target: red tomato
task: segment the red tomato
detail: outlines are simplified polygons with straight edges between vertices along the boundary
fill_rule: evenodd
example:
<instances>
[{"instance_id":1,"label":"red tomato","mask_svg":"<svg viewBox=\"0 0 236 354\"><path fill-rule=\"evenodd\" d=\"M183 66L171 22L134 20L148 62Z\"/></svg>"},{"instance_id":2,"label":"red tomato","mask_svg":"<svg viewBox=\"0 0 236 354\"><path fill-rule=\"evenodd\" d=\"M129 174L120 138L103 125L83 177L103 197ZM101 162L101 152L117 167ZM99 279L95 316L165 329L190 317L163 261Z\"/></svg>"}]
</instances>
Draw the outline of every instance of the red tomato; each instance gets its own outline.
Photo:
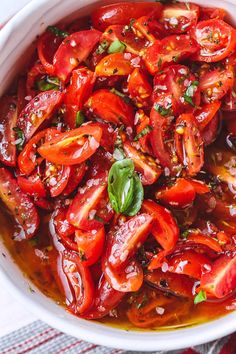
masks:
<instances>
[{"instance_id":1,"label":"red tomato","mask_svg":"<svg viewBox=\"0 0 236 354\"><path fill-rule=\"evenodd\" d=\"M42 197L38 198L39 197L34 197L34 204L41 209L47 211L53 211L55 207L55 205L52 200L47 199Z\"/></svg>"},{"instance_id":2,"label":"red tomato","mask_svg":"<svg viewBox=\"0 0 236 354\"><path fill-rule=\"evenodd\" d=\"M225 22L221 20L213 19L208 20L199 22L195 28L191 32L192 37L195 39L200 47L200 51L194 57L196 60L208 62L217 62L223 59L232 54L235 49L236 45L236 39L235 32L234 28L229 25Z\"/></svg>"},{"instance_id":3,"label":"red tomato","mask_svg":"<svg viewBox=\"0 0 236 354\"><path fill-rule=\"evenodd\" d=\"M94 124L88 124L90 125L85 125L67 132L61 133L60 136L54 138L50 141L45 143L38 148L38 151L41 156L47 159L47 160L56 164L69 165L73 165L78 164L83 162L93 155L99 146L102 134L102 130L98 125Z\"/></svg>"},{"instance_id":4,"label":"red tomato","mask_svg":"<svg viewBox=\"0 0 236 354\"><path fill-rule=\"evenodd\" d=\"M73 33L64 39L60 45L54 56L53 62L54 70L54 74L59 77L62 81L66 81L71 73L81 62L85 61L96 44L99 40L101 36L101 32L92 29Z\"/></svg>"},{"instance_id":5,"label":"red tomato","mask_svg":"<svg viewBox=\"0 0 236 354\"><path fill-rule=\"evenodd\" d=\"M235 95L236 89L236 81L234 77L234 82L232 88L231 86L227 93L224 97L221 108L224 112L224 118L230 119L231 117L231 115L233 119L235 115L236 105L236 99ZM231 114L232 112L232 116Z\"/></svg>"},{"instance_id":6,"label":"red tomato","mask_svg":"<svg viewBox=\"0 0 236 354\"><path fill-rule=\"evenodd\" d=\"M169 260L168 261L168 271L180 274L184 274L192 277L196 279L201 279L201 276L205 273L211 269L211 263L207 256L204 255L191 250L186 250L188 251L184 251L180 254L171 256Z\"/></svg>"},{"instance_id":7,"label":"red tomato","mask_svg":"<svg viewBox=\"0 0 236 354\"><path fill-rule=\"evenodd\" d=\"M189 176L193 176L197 174L201 169L204 163L204 154L203 141L201 137L200 133L196 125L194 116L191 114L183 114L178 117L176 122L175 139L175 143L177 154L184 166L186 166L187 172Z\"/></svg>"},{"instance_id":8,"label":"red tomato","mask_svg":"<svg viewBox=\"0 0 236 354\"><path fill-rule=\"evenodd\" d=\"M160 176L162 171L161 169L154 160L154 159L149 156L144 155L143 153L139 151L134 147L133 147L129 141L125 141L123 145L124 151L127 157L133 160L135 167L135 168L141 175L141 181L143 185L150 185L156 182L159 177Z\"/></svg>"},{"instance_id":9,"label":"red tomato","mask_svg":"<svg viewBox=\"0 0 236 354\"><path fill-rule=\"evenodd\" d=\"M117 291L113 289L107 281L104 276L102 276L99 281L96 291L95 290L94 302L91 308L88 312L84 313L82 317L88 319L96 319L101 318L107 315L111 311L116 308L124 296L125 294L122 292Z\"/></svg>"},{"instance_id":10,"label":"red tomato","mask_svg":"<svg viewBox=\"0 0 236 354\"><path fill-rule=\"evenodd\" d=\"M142 210L152 216L154 219L151 232L156 239L159 244L167 251L173 249L179 237L179 230L176 222L169 210L159 205L151 200L144 200L142 206Z\"/></svg>"},{"instance_id":11,"label":"red tomato","mask_svg":"<svg viewBox=\"0 0 236 354\"><path fill-rule=\"evenodd\" d=\"M68 182L65 188L62 193L64 195L62 196L67 196L73 192L80 183L82 180L86 172L87 168L87 167L86 163L80 163L82 164L71 166L70 167L70 173Z\"/></svg>"},{"instance_id":12,"label":"red tomato","mask_svg":"<svg viewBox=\"0 0 236 354\"><path fill-rule=\"evenodd\" d=\"M200 285L202 289L206 291L208 295L218 298L222 298L228 295L234 291L236 286L236 258L234 254L232 255L222 255L213 263L210 271L202 276Z\"/></svg>"},{"instance_id":13,"label":"red tomato","mask_svg":"<svg viewBox=\"0 0 236 354\"><path fill-rule=\"evenodd\" d=\"M107 237L107 242L105 255L106 261L111 268L118 269L125 266L129 261L131 257L135 254L137 250L145 241L151 229L153 220L152 216L143 213L135 216L131 218L119 227L119 229L110 231Z\"/></svg>"},{"instance_id":14,"label":"red tomato","mask_svg":"<svg viewBox=\"0 0 236 354\"><path fill-rule=\"evenodd\" d=\"M102 137L100 143L101 147L105 148L103 149L111 153L113 153L116 140L117 139L118 131L112 127L112 124L108 124L101 122L96 122L102 130Z\"/></svg>"},{"instance_id":15,"label":"red tomato","mask_svg":"<svg viewBox=\"0 0 236 354\"><path fill-rule=\"evenodd\" d=\"M193 54L198 50L198 46L194 39L187 35L171 35L173 36L166 37L160 41L158 40L151 46L146 49L144 53L143 58L147 68L152 75L159 71L167 64L171 63L178 62L187 58Z\"/></svg>"},{"instance_id":16,"label":"red tomato","mask_svg":"<svg viewBox=\"0 0 236 354\"><path fill-rule=\"evenodd\" d=\"M128 126L133 126L134 118L134 112L132 106L126 103L121 97L110 91L105 89L101 89L93 93L88 100L85 105L89 110L90 113L96 117L98 117L104 121L113 123L118 125L123 124L127 127Z\"/></svg>"},{"instance_id":17,"label":"red tomato","mask_svg":"<svg viewBox=\"0 0 236 354\"><path fill-rule=\"evenodd\" d=\"M128 86L127 86L130 98L134 101L137 107L149 107L150 105L150 99L152 92L152 87L149 82L147 76L137 68L136 67L128 78Z\"/></svg>"},{"instance_id":18,"label":"red tomato","mask_svg":"<svg viewBox=\"0 0 236 354\"><path fill-rule=\"evenodd\" d=\"M31 97L31 99L37 95L37 89L36 82L46 74L45 68L44 67L41 63L37 62L36 62L30 70L28 71L27 76L26 87L26 91L27 95Z\"/></svg>"},{"instance_id":19,"label":"red tomato","mask_svg":"<svg viewBox=\"0 0 236 354\"><path fill-rule=\"evenodd\" d=\"M212 102L220 100L221 98L225 96L229 89L233 87L234 81L234 73L231 66L229 68L224 70L218 69L213 70L208 72L203 76L200 79L199 87L202 93L203 99L205 103L212 103Z\"/></svg>"},{"instance_id":20,"label":"red tomato","mask_svg":"<svg viewBox=\"0 0 236 354\"><path fill-rule=\"evenodd\" d=\"M178 178L173 186L165 188L162 188L156 192L156 198L160 200L164 203L175 208L184 208L192 204L196 196L196 194L195 190L190 181L187 180L183 178Z\"/></svg>"},{"instance_id":21,"label":"red tomato","mask_svg":"<svg viewBox=\"0 0 236 354\"><path fill-rule=\"evenodd\" d=\"M35 173L32 174L28 177L17 176L17 182L19 186L22 191L23 192L30 195L41 197L46 197L46 191L43 183L39 175L36 170Z\"/></svg>"},{"instance_id":22,"label":"red tomato","mask_svg":"<svg viewBox=\"0 0 236 354\"><path fill-rule=\"evenodd\" d=\"M101 60L97 65L95 69L95 72L97 76L102 76L123 75L130 75L134 67L134 65L138 65L140 62L140 57L132 55L131 53L113 53L108 55L101 59Z\"/></svg>"},{"instance_id":23,"label":"red tomato","mask_svg":"<svg viewBox=\"0 0 236 354\"><path fill-rule=\"evenodd\" d=\"M0 125L1 129L0 130L0 161L9 166L13 167L16 163L16 144L19 139L19 143L22 143L22 140L16 136L14 129L16 127L17 117L17 113L16 98L8 96L3 96L0 100Z\"/></svg>"},{"instance_id":24,"label":"red tomato","mask_svg":"<svg viewBox=\"0 0 236 354\"><path fill-rule=\"evenodd\" d=\"M148 13L154 12L157 16L161 13L162 6L160 3L144 2L125 2L123 3L119 3L107 5L99 8L94 11L91 16L92 18L92 24L94 28L104 31L108 26L113 25L128 25L132 19L136 19Z\"/></svg>"},{"instance_id":25,"label":"red tomato","mask_svg":"<svg viewBox=\"0 0 236 354\"><path fill-rule=\"evenodd\" d=\"M146 130L145 129L150 128L150 118L146 115L145 114L143 110L139 110L136 112L135 119L135 124L137 119L136 130L136 136L142 132ZM143 152L150 154L149 155L153 156L153 154L150 141L150 132L142 136L141 135L138 139L139 144L140 143Z\"/></svg>"},{"instance_id":26,"label":"red tomato","mask_svg":"<svg viewBox=\"0 0 236 354\"><path fill-rule=\"evenodd\" d=\"M204 182L193 179L189 179L188 181L193 187L196 193L202 195L200 194L204 194L210 192L210 189L209 188Z\"/></svg>"},{"instance_id":27,"label":"red tomato","mask_svg":"<svg viewBox=\"0 0 236 354\"><path fill-rule=\"evenodd\" d=\"M143 16L139 18L132 24L132 28L137 37L145 38L151 43L153 43L158 39L164 35L164 32L162 27L152 14L149 15L151 16Z\"/></svg>"},{"instance_id":28,"label":"red tomato","mask_svg":"<svg viewBox=\"0 0 236 354\"><path fill-rule=\"evenodd\" d=\"M56 197L60 195L65 189L68 184L71 173L71 167L69 166L59 165L53 164L50 162L46 161L45 177L45 181L48 188L50 192L51 197Z\"/></svg>"},{"instance_id":29,"label":"red tomato","mask_svg":"<svg viewBox=\"0 0 236 354\"><path fill-rule=\"evenodd\" d=\"M205 245L211 249L216 252L222 252L222 249L218 241L217 241L213 238L207 235L201 234L198 232L191 232L188 236L187 241Z\"/></svg>"},{"instance_id":30,"label":"red tomato","mask_svg":"<svg viewBox=\"0 0 236 354\"><path fill-rule=\"evenodd\" d=\"M229 133L233 135L236 135L236 121L234 120L227 120L226 122L226 126Z\"/></svg>"},{"instance_id":31,"label":"red tomato","mask_svg":"<svg viewBox=\"0 0 236 354\"><path fill-rule=\"evenodd\" d=\"M206 20L215 18L217 19L224 20L227 14L225 10L220 8L201 7L200 7L200 19L202 20Z\"/></svg>"},{"instance_id":32,"label":"red tomato","mask_svg":"<svg viewBox=\"0 0 236 354\"><path fill-rule=\"evenodd\" d=\"M97 219L101 221L103 223L108 223L114 215L114 212L110 203L108 193L109 192L105 191L102 196L97 206L97 210L96 215Z\"/></svg>"},{"instance_id":33,"label":"red tomato","mask_svg":"<svg viewBox=\"0 0 236 354\"><path fill-rule=\"evenodd\" d=\"M55 90L51 90L49 91L43 92L38 95L28 103L26 107L23 110L18 118L17 125L23 132L27 142L39 128L44 121L50 119L61 103L63 97L63 93Z\"/></svg>"},{"instance_id":34,"label":"red tomato","mask_svg":"<svg viewBox=\"0 0 236 354\"><path fill-rule=\"evenodd\" d=\"M81 261L84 266L90 266L94 264L98 261L102 254L105 241L105 230L103 226L98 229L96 229L88 231L76 230L75 234L75 238L77 245L79 254L81 255Z\"/></svg>"},{"instance_id":35,"label":"red tomato","mask_svg":"<svg viewBox=\"0 0 236 354\"><path fill-rule=\"evenodd\" d=\"M97 207L101 199L104 195L104 191L106 190L107 186L107 179L104 175L99 177L88 180L85 186L79 189L77 194L73 200L69 208L67 215L67 219L71 224L80 229L85 230L91 230L96 229L102 226L102 224L100 221L96 220L95 216L97 211Z\"/></svg>"},{"instance_id":36,"label":"red tomato","mask_svg":"<svg viewBox=\"0 0 236 354\"><path fill-rule=\"evenodd\" d=\"M27 98L26 85L26 79L24 77L20 77L18 80L17 91L17 114L19 115L25 106L26 106L27 102L25 99L26 96Z\"/></svg>"},{"instance_id":37,"label":"red tomato","mask_svg":"<svg viewBox=\"0 0 236 354\"><path fill-rule=\"evenodd\" d=\"M63 271L67 278L73 293L73 299L69 306L73 313L78 314L86 312L89 309L93 302L94 294L94 286L92 277L89 269L82 264L78 253L70 251L63 251L62 265Z\"/></svg>"},{"instance_id":38,"label":"red tomato","mask_svg":"<svg viewBox=\"0 0 236 354\"><path fill-rule=\"evenodd\" d=\"M18 185L16 180L8 170L4 168L0 168L0 197L7 208L12 215L14 217L20 228L14 235L15 240L29 239L34 236L38 229L39 223L39 218L37 210L29 197L24 193L20 189Z\"/></svg>"},{"instance_id":39,"label":"red tomato","mask_svg":"<svg viewBox=\"0 0 236 354\"><path fill-rule=\"evenodd\" d=\"M75 239L75 228L70 224L69 223L66 218L68 208L61 207L57 209L56 209L52 215L51 220L55 229L56 234L59 241L62 241L63 245L67 248L71 249L72 250L78 251L78 247L76 242Z\"/></svg>"},{"instance_id":40,"label":"red tomato","mask_svg":"<svg viewBox=\"0 0 236 354\"><path fill-rule=\"evenodd\" d=\"M81 110L84 104L91 94L92 92L95 81L95 74L91 71L85 67L83 67L73 70L70 82L66 89L66 93L64 99L66 107L65 121L69 126L72 129L76 127L76 113Z\"/></svg>"},{"instance_id":41,"label":"red tomato","mask_svg":"<svg viewBox=\"0 0 236 354\"><path fill-rule=\"evenodd\" d=\"M213 102L204 104L201 108L196 111L194 115L199 127L200 131L202 131L209 123L214 117L220 108L221 104L221 102L219 101L215 101Z\"/></svg>"},{"instance_id":42,"label":"red tomato","mask_svg":"<svg viewBox=\"0 0 236 354\"><path fill-rule=\"evenodd\" d=\"M204 146L207 146L213 143L215 140L217 136L219 129L219 123L220 121L219 114L216 114L211 120L205 128L201 131L201 135L204 143Z\"/></svg>"},{"instance_id":43,"label":"red tomato","mask_svg":"<svg viewBox=\"0 0 236 354\"><path fill-rule=\"evenodd\" d=\"M112 268L106 260L103 260L103 271L106 279L112 287L114 289L121 292L133 292L139 290L143 283L143 270L140 264L135 260L130 260L129 263L122 268L117 270Z\"/></svg>"},{"instance_id":44,"label":"red tomato","mask_svg":"<svg viewBox=\"0 0 236 354\"><path fill-rule=\"evenodd\" d=\"M163 9L161 16L159 20L163 25L165 29L169 33L184 33L188 31L197 24L200 9L198 5L193 4L189 3L187 8L186 3L178 3L176 4L167 4Z\"/></svg>"}]
</instances>

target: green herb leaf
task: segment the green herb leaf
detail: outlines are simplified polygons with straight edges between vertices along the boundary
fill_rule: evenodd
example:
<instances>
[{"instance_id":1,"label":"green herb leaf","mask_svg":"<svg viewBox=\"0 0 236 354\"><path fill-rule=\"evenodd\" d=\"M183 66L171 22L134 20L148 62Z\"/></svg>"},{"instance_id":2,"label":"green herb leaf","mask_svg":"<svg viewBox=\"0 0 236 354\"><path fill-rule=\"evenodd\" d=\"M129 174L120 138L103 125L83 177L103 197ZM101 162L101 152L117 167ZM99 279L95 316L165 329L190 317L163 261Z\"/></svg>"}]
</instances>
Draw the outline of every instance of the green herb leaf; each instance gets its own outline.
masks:
<instances>
[{"instance_id":1,"label":"green herb leaf","mask_svg":"<svg viewBox=\"0 0 236 354\"><path fill-rule=\"evenodd\" d=\"M51 32L56 36L64 38L68 37L70 34L70 33L59 29L58 27L54 26L49 26L48 25L47 30Z\"/></svg>"},{"instance_id":2,"label":"green herb leaf","mask_svg":"<svg viewBox=\"0 0 236 354\"><path fill-rule=\"evenodd\" d=\"M105 40L101 42L96 50L97 55L98 54L102 54L107 51L108 46L109 48L109 43Z\"/></svg>"},{"instance_id":3,"label":"green herb leaf","mask_svg":"<svg viewBox=\"0 0 236 354\"><path fill-rule=\"evenodd\" d=\"M25 137L23 131L18 127L14 127L13 130L16 134L16 147L18 151L22 151L25 140Z\"/></svg>"},{"instance_id":4,"label":"green herb leaf","mask_svg":"<svg viewBox=\"0 0 236 354\"><path fill-rule=\"evenodd\" d=\"M165 108L162 106L158 104L155 104L154 107L155 110L161 115L165 117L171 115L172 115L172 111L171 107Z\"/></svg>"},{"instance_id":5,"label":"green herb leaf","mask_svg":"<svg viewBox=\"0 0 236 354\"><path fill-rule=\"evenodd\" d=\"M207 298L206 294L204 290L202 290L195 296L194 300L194 304L197 304L202 302L206 300Z\"/></svg>"},{"instance_id":6,"label":"green herb leaf","mask_svg":"<svg viewBox=\"0 0 236 354\"><path fill-rule=\"evenodd\" d=\"M82 262L87 260L87 258L84 251L81 249L78 250L79 257Z\"/></svg>"},{"instance_id":7,"label":"green herb leaf","mask_svg":"<svg viewBox=\"0 0 236 354\"><path fill-rule=\"evenodd\" d=\"M115 53L124 52L125 48L126 50L126 45L122 42L118 40L115 40L115 41L111 43L108 49L108 53L110 54Z\"/></svg>"},{"instance_id":8,"label":"green herb leaf","mask_svg":"<svg viewBox=\"0 0 236 354\"><path fill-rule=\"evenodd\" d=\"M188 236L190 232L189 230L186 230L182 232L181 237L181 238L186 239L187 239Z\"/></svg>"},{"instance_id":9,"label":"green herb leaf","mask_svg":"<svg viewBox=\"0 0 236 354\"><path fill-rule=\"evenodd\" d=\"M153 129L150 125L147 125L142 131L135 136L134 141L136 141L140 139L142 137L150 133Z\"/></svg>"},{"instance_id":10,"label":"green herb leaf","mask_svg":"<svg viewBox=\"0 0 236 354\"><path fill-rule=\"evenodd\" d=\"M143 200L144 196L144 192L142 184L140 179L137 173L136 174L135 172L133 177L134 183L133 198L132 202L130 206L126 211L125 214L129 216L133 216L137 214L141 207Z\"/></svg>"},{"instance_id":11,"label":"green herb leaf","mask_svg":"<svg viewBox=\"0 0 236 354\"><path fill-rule=\"evenodd\" d=\"M84 122L85 121L85 117L82 112L83 111L78 111L76 114L76 127L77 127L81 126Z\"/></svg>"},{"instance_id":12,"label":"green herb leaf","mask_svg":"<svg viewBox=\"0 0 236 354\"><path fill-rule=\"evenodd\" d=\"M123 99L125 103L130 104L131 100L129 97L129 96L126 95L119 91L114 88L113 88L109 91L115 94Z\"/></svg>"},{"instance_id":13,"label":"green herb leaf","mask_svg":"<svg viewBox=\"0 0 236 354\"><path fill-rule=\"evenodd\" d=\"M36 82L36 88L40 91L46 91L54 89L54 90L58 90L60 85L60 82L58 78L57 77L53 77L47 76L45 78Z\"/></svg>"},{"instance_id":14,"label":"green herb leaf","mask_svg":"<svg viewBox=\"0 0 236 354\"><path fill-rule=\"evenodd\" d=\"M192 99L193 98L195 93L197 89L197 87L199 84L199 82L197 81L193 81L187 89L184 95L184 98L185 102L189 103L190 105L195 106L195 105Z\"/></svg>"}]
</instances>

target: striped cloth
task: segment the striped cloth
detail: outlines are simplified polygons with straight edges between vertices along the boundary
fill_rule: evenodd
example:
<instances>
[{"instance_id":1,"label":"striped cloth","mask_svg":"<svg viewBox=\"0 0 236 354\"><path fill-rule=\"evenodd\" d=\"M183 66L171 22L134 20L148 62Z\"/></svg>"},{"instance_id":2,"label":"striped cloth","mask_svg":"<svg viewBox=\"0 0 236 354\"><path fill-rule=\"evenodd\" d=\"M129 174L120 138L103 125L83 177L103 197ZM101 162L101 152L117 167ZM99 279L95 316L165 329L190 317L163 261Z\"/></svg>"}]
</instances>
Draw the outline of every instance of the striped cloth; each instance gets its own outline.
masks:
<instances>
[{"instance_id":1,"label":"striped cloth","mask_svg":"<svg viewBox=\"0 0 236 354\"><path fill-rule=\"evenodd\" d=\"M0 354L63 354L82 354L86 353L93 354L141 354L141 352L131 352L103 347L80 340L62 333L48 326L44 323L40 321L36 321L28 325L1 338L0 339ZM154 352L152 353L165 354L236 354L236 332L232 335L210 343L185 350L164 352Z\"/></svg>"}]
</instances>

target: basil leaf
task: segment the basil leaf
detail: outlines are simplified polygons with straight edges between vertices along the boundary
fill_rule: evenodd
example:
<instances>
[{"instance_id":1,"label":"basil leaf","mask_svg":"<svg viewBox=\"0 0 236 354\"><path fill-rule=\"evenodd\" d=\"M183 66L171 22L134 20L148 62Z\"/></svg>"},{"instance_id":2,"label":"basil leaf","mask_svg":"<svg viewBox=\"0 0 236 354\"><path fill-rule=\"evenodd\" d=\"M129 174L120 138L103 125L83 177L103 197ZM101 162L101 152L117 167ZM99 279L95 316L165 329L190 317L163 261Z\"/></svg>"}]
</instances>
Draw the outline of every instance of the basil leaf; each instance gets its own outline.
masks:
<instances>
[{"instance_id":1,"label":"basil leaf","mask_svg":"<svg viewBox=\"0 0 236 354\"><path fill-rule=\"evenodd\" d=\"M122 42L118 40L115 40L115 41L111 43L108 49L108 53L110 54L115 53L124 52L125 48L126 50L126 45Z\"/></svg>"},{"instance_id":2,"label":"basil leaf","mask_svg":"<svg viewBox=\"0 0 236 354\"><path fill-rule=\"evenodd\" d=\"M109 172L108 179L108 192L110 201L113 209L118 213L124 213L128 209L131 204L133 199L134 185L133 172L134 174L134 165L132 159L123 159L125 160L118 161L113 164Z\"/></svg>"},{"instance_id":3,"label":"basil leaf","mask_svg":"<svg viewBox=\"0 0 236 354\"><path fill-rule=\"evenodd\" d=\"M78 127L84 123L85 119L84 115L83 115L82 111L78 111L76 114L76 127Z\"/></svg>"},{"instance_id":4,"label":"basil leaf","mask_svg":"<svg viewBox=\"0 0 236 354\"><path fill-rule=\"evenodd\" d=\"M134 185L133 198L132 203L128 209L127 209L125 214L129 216L133 216L137 214L141 207L143 200L144 196L144 192L142 184L140 179L137 173L134 173L133 179L134 181Z\"/></svg>"},{"instance_id":5,"label":"basil leaf","mask_svg":"<svg viewBox=\"0 0 236 354\"><path fill-rule=\"evenodd\" d=\"M206 294L204 290L202 290L195 296L194 300L194 304L197 304L202 302L206 300L207 298Z\"/></svg>"},{"instance_id":6,"label":"basil leaf","mask_svg":"<svg viewBox=\"0 0 236 354\"><path fill-rule=\"evenodd\" d=\"M162 106L158 104L155 104L154 107L154 109L164 117L168 116L172 114L172 111L171 106L167 108L165 108Z\"/></svg>"},{"instance_id":7,"label":"basil leaf","mask_svg":"<svg viewBox=\"0 0 236 354\"><path fill-rule=\"evenodd\" d=\"M193 81L187 89L184 95L184 100L185 102L191 104L189 105L195 106L195 105L192 99L193 98L199 84L199 82L197 81Z\"/></svg>"},{"instance_id":8,"label":"basil leaf","mask_svg":"<svg viewBox=\"0 0 236 354\"><path fill-rule=\"evenodd\" d=\"M36 88L40 91L46 91L54 89L54 90L58 90L60 85L59 79L56 77L50 77L48 76L43 79L36 82Z\"/></svg>"},{"instance_id":9,"label":"basil leaf","mask_svg":"<svg viewBox=\"0 0 236 354\"><path fill-rule=\"evenodd\" d=\"M70 35L69 32L63 31L58 28L59 27L53 26L48 26L47 29L48 31L52 32L55 36L65 38L69 36Z\"/></svg>"}]
</instances>

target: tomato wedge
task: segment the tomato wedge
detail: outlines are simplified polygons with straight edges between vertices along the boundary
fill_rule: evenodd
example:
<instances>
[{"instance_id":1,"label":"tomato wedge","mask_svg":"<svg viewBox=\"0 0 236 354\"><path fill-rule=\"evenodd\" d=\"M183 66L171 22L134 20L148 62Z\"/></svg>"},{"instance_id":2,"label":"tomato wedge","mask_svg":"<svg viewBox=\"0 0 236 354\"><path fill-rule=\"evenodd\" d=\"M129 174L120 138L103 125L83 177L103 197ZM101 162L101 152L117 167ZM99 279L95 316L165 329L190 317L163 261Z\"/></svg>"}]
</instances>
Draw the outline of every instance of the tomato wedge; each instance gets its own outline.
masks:
<instances>
[{"instance_id":1,"label":"tomato wedge","mask_svg":"<svg viewBox=\"0 0 236 354\"><path fill-rule=\"evenodd\" d=\"M39 197L46 197L46 190L42 181L39 174L36 171L28 177L18 176L17 178L17 182L19 186L22 191L23 192L27 194Z\"/></svg>"},{"instance_id":2,"label":"tomato wedge","mask_svg":"<svg viewBox=\"0 0 236 354\"><path fill-rule=\"evenodd\" d=\"M62 265L63 271L67 278L73 293L73 299L69 306L73 313L78 314L86 312L89 309L93 302L94 294L94 286L92 277L89 268L86 267L81 263L80 258L78 253L70 251L64 251L62 258Z\"/></svg>"},{"instance_id":3,"label":"tomato wedge","mask_svg":"<svg viewBox=\"0 0 236 354\"><path fill-rule=\"evenodd\" d=\"M0 168L0 197L7 208L12 215L14 217L20 228L20 231L15 232L14 236L16 240L29 239L34 236L38 229L39 223L39 218L37 210L34 205L30 198L24 193L20 189L18 184L16 180L8 170L4 168Z\"/></svg>"},{"instance_id":4,"label":"tomato wedge","mask_svg":"<svg viewBox=\"0 0 236 354\"><path fill-rule=\"evenodd\" d=\"M108 55L101 59L101 60L97 65L95 69L95 72L97 76L103 76L124 75L129 75L133 71L134 65L138 66L139 65L141 60L140 57L134 55L130 53L113 53Z\"/></svg>"},{"instance_id":5,"label":"tomato wedge","mask_svg":"<svg viewBox=\"0 0 236 354\"><path fill-rule=\"evenodd\" d=\"M9 166L15 166L16 162L16 145L18 139L21 145L22 143L21 138L17 139L14 129L16 127L17 117L17 113L16 98L8 96L3 96L0 100L0 124L1 128L0 131L0 161Z\"/></svg>"},{"instance_id":6,"label":"tomato wedge","mask_svg":"<svg viewBox=\"0 0 236 354\"><path fill-rule=\"evenodd\" d=\"M87 168L87 166L85 162L78 165L76 165L70 166L70 173L68 182L65 188L62 193L65 196L67 196L71 194L81 182L86 172Z\"/></svg>"},{"instance_id":7,"label":"tomato wedge","mask_svg":"<svg viewBox=\"0 0 236 354\"><path fill-rule=\"evenodd\" d=\"M202 131L210 122L214 117L220 108L221 104L221 102L219 101L213 101L212 103L208 103L204 104L201 108L196 111L194 115L199 127L200 131Z\"/></svg>"},{"instance_id":8,"label":"tomato wedge","mask_svg":"<svg viewBox=\"0 0 236 354\"><path fill-rule=\"evenodd\" d=\"M66 218L68 208L64 207L59 207L53 212L51 217L51 221L50 221L55 229L55 234L59 242L60 242L68 249L75 250L73 251L78 251L78 247L76 242L75 241L75 230L74 226L69 223Z\"/></svg>"},{"instance_id":9,"label":"tomato wedge","mask_svg":"<svg viewBox=\"0 0 236 354\"><path fill-rule=\"evenodd\" d=\"M47 161L46 163L45 176L45 181L48 188L50 192L51 197L56 197L60 195L64 190L68 184L71 173L71 168L70 166L58 165L53 164Z\"/></svg>"},{"instance_id":10,"label":"tomato wedge","mask_svg":"<svg viewBox=\"0 0 236 354\"><path fill-rule=\"evenodd\" d=\"M44 121L50 119L61 103L63 97L63 93L55 90L52 90L43 92L38 95L32 100L31 100L23 110L18 118L17 125L23 132L25 137L26 141L28 141L38 129Z\"/></svg>"},{"instance_id":11,"label":"tomato wedge","mask_svg":"<svg viewBox=\"0 0 236 354\"><path fill-rule=\"evenodd\" d=\"M149 82L147 76L137 68L135 68L130 75L128 79L128 86L127 86L130 98L136 103L137 107L146 107L150 106L150 100L152 92L152 87Z\"/></svg>"},{"instance_id":12,"label":"tomato wedge","mask_svg":"<svg viewBox=\"0 0 236 354\"><path fill-rule=\"evenodd\" d=\"M152 156L154 156L151 146L150 137L150 118L146 115L144 111L140 109L136 112L135 116L136 134L136 138L141 147L143 152L148 154ZM146 132L144 136L143 133Z\"/></svg>"},{"instance_id":13,"label":"tomato wedge","mask_svg":"<svg viewBox=\"0 0 236 354\"><path fill-rule=\"evenodd\" d=\"M54 74L60 78L63 82L67 80L72 71L82 62L87 59L87 58L94 47L99 41L101 36L101 32L93 29L73 33L64 39L60 45L53 58Z\"/></svg>"},{"instance_id":14,"label":"tomato wedge","mask_svg":"<svg viewBox=\"0 0 236 354\"><path fill-rule=\"evenodd\" d=\"M207 246L216 252L222 252L222 249L220 245L216 240L211 237L210 236L201 234L197 232L190 232L187 239L189 241L191 241L198 244L202 244Z\"/></svg>"},{"instance_id":15,"label":"tomato wedge","mask_svg":"<svg viewBox=\"0 0 236 354\"><path fill-rule=\"evenodd\" d=\"M60 136L53 138L50 142L46 142L38 148L38 151L41 156L51 162L57 164L68 165L73 165L81 163L88 159L91 155L92 156L99 146L102 134L101 128L95 124L81 126L80 128L74 129L68 132L61 133Z\"/></svg>"}]
</instances>

